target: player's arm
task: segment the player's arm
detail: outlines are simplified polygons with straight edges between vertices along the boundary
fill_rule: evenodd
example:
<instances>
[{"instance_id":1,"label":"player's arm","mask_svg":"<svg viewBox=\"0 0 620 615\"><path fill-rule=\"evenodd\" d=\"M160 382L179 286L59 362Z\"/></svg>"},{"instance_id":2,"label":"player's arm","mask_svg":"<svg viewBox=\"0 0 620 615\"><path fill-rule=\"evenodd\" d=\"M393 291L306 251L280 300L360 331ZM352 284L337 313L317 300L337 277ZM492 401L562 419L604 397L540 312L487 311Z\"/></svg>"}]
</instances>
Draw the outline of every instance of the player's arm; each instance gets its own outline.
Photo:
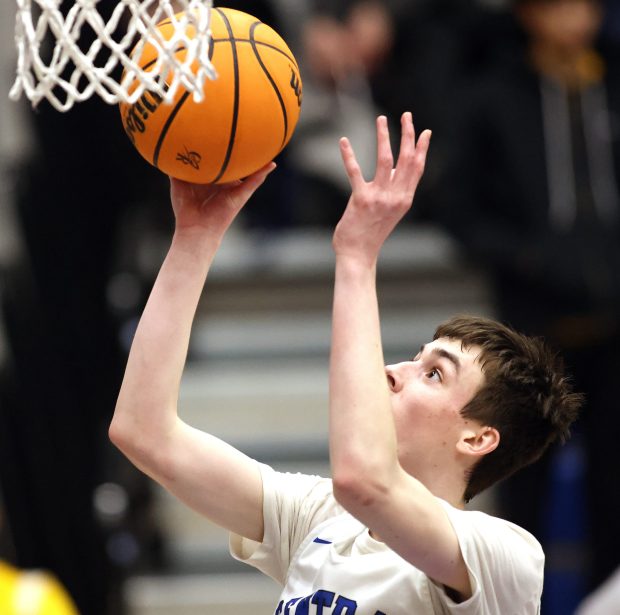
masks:
<instances>
[{"instance_id":1,"label":"player's arm","mask_svg":"<svg viewBox=\"0 0 620 615\"><path fill-rule=\"evenodd\" d=\"M171 196L176 222L171 246L158 275L135 334L110 430L110 438L134 464L190 506L225 528L252 539L261 540L263 534L262 483L256 463L229 445L184 423L177 414L179 388L188 348L192 323L208 271L225 233L239 211L275 165L269 165L244 181L225 186L195 185L175 180L171 181Z\"/></svg>"},{"instance_id":2,"label":"player's arm","mask_svg":"<svg viewBox=\"0 0 620 615\"><path fill-rule=\"evenodd\" d=\"M455 533L444 510L424 485L407 473L400 465L397 452L397 441L384 365L375 281L377 261L381 247L396 225L410 208L415 190L422 176L430 138L430 132L423 133L416 146L411 114L404 114L402 121L402 137L399 157L395 169L385 117L377 119L378 157L376 174L372 182L365 182L347 139L341 140L341 152L352 187L351 198L334 234L336 265L330 369L330 454L335 495L342 505L403 557L436 581L456 590L465 598L471 593L467 571Z\"/></svg>"}]
</instances>

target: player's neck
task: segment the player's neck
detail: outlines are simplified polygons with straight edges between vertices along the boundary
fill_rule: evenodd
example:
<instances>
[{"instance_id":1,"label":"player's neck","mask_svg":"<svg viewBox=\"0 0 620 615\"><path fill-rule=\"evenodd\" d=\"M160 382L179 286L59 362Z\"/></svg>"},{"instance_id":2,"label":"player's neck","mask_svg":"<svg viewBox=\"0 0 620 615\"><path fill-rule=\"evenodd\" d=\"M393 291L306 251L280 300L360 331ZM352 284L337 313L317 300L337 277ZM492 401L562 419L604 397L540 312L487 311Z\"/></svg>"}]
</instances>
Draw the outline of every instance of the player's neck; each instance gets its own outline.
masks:
<instances>
[{"instance_id":1,"label":"player's neck","mask_svg":"<svg viewBox=\"0 0 620 615\"><path fill-rule=\"evenodd\" d=\"M443 500L456 508L463 509L465 505L463 497L466 485L465 482L465 470L459 466L457 467L448 467L444 464L429 464L410 473L422 483L434 496Z\"/></svg>"},{"instance_id":2,"label":"player's neck","mask_svg":"<svg viewBox=\"0 0 620 615\"><path fill-rule=\"evenodd\" d=\"M465 486L460 480L458 486L454 487L446 484L439 484L435 487L429 487L429 490L438 498L442 499L452 506L459 509L465 509L465 504L463 496Z\"/></svg>"}]
</instances>

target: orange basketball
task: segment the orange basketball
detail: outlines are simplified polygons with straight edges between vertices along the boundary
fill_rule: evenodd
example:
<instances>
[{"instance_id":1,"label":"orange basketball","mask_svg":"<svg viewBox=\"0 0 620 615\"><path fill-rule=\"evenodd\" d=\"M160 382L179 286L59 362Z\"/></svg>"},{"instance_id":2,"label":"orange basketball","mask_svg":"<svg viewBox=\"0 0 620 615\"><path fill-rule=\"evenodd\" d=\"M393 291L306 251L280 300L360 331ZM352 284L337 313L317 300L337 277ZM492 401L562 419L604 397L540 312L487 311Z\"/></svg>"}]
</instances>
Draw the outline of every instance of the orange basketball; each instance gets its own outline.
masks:
<instances>
[{"instance_id":1,"label":"orange basketball","mask_svg":"<svg viewBox=\"0 0 620 615\"><path fill-rule=\"evenodd\" d=\"M278 155L290 140L299 117L302 97L302 84L296 60L284 40L271 28L249 14L228 8L213 8L211 16L212 44L212 62L218 76L214 81L207 80L204 87L205 99L200 103L194 102L193 96L180 87L171 106L164 104L157 95L147 91L135 104L120 103L120 110L125 131L136 148L145 159L166 174L195 183L225 183L245 177L262 167ZM154 46L146 44L140 59L140 66L145 70L155 61L157 52ZM157 25L164 37L171 38L173 27L168 19Z\"/></svg>"}]
</instances>

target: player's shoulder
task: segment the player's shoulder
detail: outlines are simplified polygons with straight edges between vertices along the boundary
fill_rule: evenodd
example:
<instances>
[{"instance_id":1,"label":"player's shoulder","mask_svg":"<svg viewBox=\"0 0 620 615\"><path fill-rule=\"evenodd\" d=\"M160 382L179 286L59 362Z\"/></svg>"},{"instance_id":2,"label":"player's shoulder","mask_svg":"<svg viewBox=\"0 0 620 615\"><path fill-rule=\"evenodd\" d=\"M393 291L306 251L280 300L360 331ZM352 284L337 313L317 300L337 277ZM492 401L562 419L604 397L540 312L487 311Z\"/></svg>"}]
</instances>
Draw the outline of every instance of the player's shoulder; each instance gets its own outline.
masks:
<instances>
[{"instance_id":1,"label":"player's shoulder","mask_svg":"<svg viewBox=\"0 0 620 615\"><path fill-rule=\"evenodd\" d=\"M485 543L501 545L502 550L516 549L534 559L544 560L544 554L540 543L533 534L516 524L500 517L480 510L458 509L443 500L439 499L458 535L466 533L484 540Z\"/></svg>"}]
</instances>

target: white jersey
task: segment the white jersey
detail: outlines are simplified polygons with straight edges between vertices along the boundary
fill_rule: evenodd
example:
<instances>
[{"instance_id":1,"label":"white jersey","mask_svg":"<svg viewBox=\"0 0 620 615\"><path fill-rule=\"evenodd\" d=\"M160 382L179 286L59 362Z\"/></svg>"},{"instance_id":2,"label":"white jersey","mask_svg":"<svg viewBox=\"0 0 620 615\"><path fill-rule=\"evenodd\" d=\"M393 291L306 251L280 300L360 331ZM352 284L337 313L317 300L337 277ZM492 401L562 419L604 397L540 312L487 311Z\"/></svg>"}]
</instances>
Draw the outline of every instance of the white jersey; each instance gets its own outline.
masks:
<instances>
[{"instance_id":1,"label":"white jersey","mask_svg":"<svg viewBox=\"0 0 620 615\"><path fill-rule=\"evenodd\" d=\"M459 510L439 499L455 529L469 573L473 592L471 598L461 603L454 603L442 588L384 544L373 539L366 528L339 505L333 497L331 480L312 476L278 473L266 466L261 466L263 480L265 529L263 543L258 543L235 535L231 536L231 552L234 557L258 568L284 586L274 615L421 615L444 614L493 615L538 615L543 579L544 555L539 544L529 533L515 525L480 512Z\"/></svg>"}]
</instances>

